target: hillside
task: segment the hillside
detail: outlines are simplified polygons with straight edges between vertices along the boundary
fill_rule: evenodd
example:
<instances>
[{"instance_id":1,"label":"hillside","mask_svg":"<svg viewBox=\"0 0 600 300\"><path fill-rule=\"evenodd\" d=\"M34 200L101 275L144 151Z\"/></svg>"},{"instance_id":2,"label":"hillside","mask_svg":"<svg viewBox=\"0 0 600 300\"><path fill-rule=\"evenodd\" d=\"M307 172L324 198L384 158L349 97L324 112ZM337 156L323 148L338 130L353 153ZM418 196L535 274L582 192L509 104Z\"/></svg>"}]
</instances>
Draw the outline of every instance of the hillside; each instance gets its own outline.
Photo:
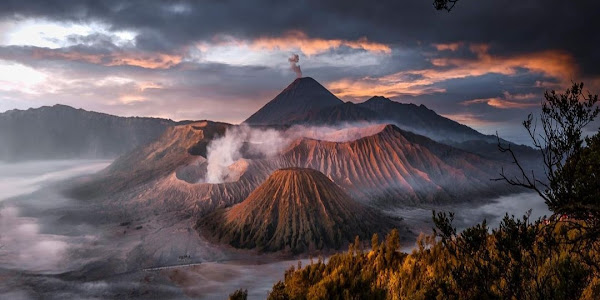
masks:
<instances>
[{"instance_id":1,"label":"hillside","mask_svg":"<svg viewBox=\"0 0 600 300\"><path fill-rule=\"evenodd\" d=\"M362 103L356 104L360 107L368 109L377 113L379 120L386 120L393 123L406 130L429 137L437 141L448 142L462 142L472 140L480 140L488 142L495 143L496 141L495 137L485 135L467 126L454 121L440 115L423 105L418 106L414 104L396 102L384 97L379 96L375 96Z\"/></svg>"},{"instance_id":2,"label":"hillside","mask_svg":"<svg viewBox=\"0 0 600 300\"><path fill-rule=\"evenodd\" d=\"M0 160L9 161L36 159L110 158L115 157L154 140L176 122L167 119L131 117L119 117L106 114L82 110L63 105L55 105L50 107L46 106L34 109L22 110L11 110L0 114Z\"/></svg>"},{"instance_id":3,"label":"hillside","mask_svg":"<svg viewBox=\"0 0 600 300\"><path fill-rule=\"evenodd\" d=\"M231 125L211 122L201 122L172 127L156 141L132 152L115 161L107 170L72 190L72 194L80 198L107 197L131 204L137 209L177 209L201 216L215 208L228 206L241 202L273 172L278 169L294 167L315 169L323 173L355 200L372 205L391 206L465 202L491 198L518 191L488 180L497 175L502 166L499 162L439 143L425 137L404 131L393 125L384 125L350 128L320 140L305 137L294 140L276 155L264 158L242 157L230 166L226 166L229 173L225 182L214 184L204 182L207 170L207 145L217 137L223 135ZM338 139L340 134L351 139L338 142L326 139Z\"/></svg>"},{"instance_id":4,"label":"hillside","mask_svg":"<svg viewBox=\"0 0 600 300\"><path fill-rule=\"evenodd\" d=\"M402 130L393 125L376 125L362 129L371 134L358 139L345 142L333 142L306 138L295 141L282 156L282 160L290 165L319 170L345 189L355 198L373 203L386 204L400 203L412 204L471 201L477 199L494 197L503 193L515 190L499 189L497 184L489 180L496 176L502 165L496 161L490 160L469 152L436 142L426 137Z\"/></svg>"},{"instance_id":5,"label":"hillside","mask_svg":"<svg viewBox=\"0 0 600 300\"><path fill-rule=\"evenodd\" d=\"M315 112L327 107L338 105L344 103L311 77L302 77L295 80L279 94L247 119L245 123L253 125L274 125L287 124L303 118L308 114Z\"/></svg>"},{"instance_id":6,"label":"hillside","mask_svg":"<svg viewBox=\"0 0 600 300\"><path fill-rule=\"evenodd\" d=\"M239 248L257 249L261 251L273 251L286 250L295 253L309 252L324 249L337 249L353 241L355 236L366 238L377 232L383 232L393 227L393 221L354 201L339 187L319 171L311 169L289 168L277 170L242 202L228 209L218 211L200 220L197 225L201 231L206 231L218 240Z\"/></svg>"}]
</instances>

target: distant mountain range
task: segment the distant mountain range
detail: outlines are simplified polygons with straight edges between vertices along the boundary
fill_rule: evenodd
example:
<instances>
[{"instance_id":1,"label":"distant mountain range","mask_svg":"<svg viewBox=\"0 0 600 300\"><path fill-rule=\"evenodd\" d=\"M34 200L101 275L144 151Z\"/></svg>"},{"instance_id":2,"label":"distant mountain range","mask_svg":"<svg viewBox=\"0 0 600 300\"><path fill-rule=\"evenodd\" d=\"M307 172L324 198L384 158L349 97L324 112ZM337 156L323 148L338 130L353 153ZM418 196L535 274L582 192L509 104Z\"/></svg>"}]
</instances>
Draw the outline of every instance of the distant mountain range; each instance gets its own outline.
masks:
<instances>
[{"instance_id":1,"label":"distant mountain range","mask_svg":"<svg viewBox=\"0 0 600 300\"><path fill-rule=\"evenodd\" d=\"M488 158L510 161L508 156L500 153L497 146L498 140L496 136L483 134L465 125L442 116L423 105L400 103L381 96L375 96L362 103L344 102L332 94L324 87L311 77L303 77L295 80L278 95L247 119L244 123L251 125L267 125L276 126L302 124L307 125L340 125L358 123L391 123L404 130L428 137L436 141L478 154ZM512 149L527 161L536 160L539 156L539 152L527 146L519 145L500 139L503 144L511 144Z\"/></svg>"},{"instance_id":2,"label":"distant mountain range","mask_svg":"<svg viewBox=\"0 0 600 300\"><path fill-rule=\"evenodd\" d=\"M56 105L24 110L11 110L0 114L0 161L13 161L37 159L113 158L154 140L164 132L167 127L189 123L190 121L177 122L167 119L139 117L121 117L69 107L64 105ZM244 123L255 126L284 126L296 124L317 125L330 125L350 123L392 123L402 129L426 136L436 141L473 152L494 159L498 158L497 143L496 137L482 134L469 127L439 115L423 105L406 104L393 101L384 97L376 96L362 103L343 102L312 78L304 77L295 80L276 97L247 119ZM527 146L513 145L521 154L529 158L537 157L537 153Z\"/></svg>"},{"instance_id":3,"label":"distant mountain range","mask_svg":"<svg viewBox=\"0 0 600 300\"><path fill-rule=\"evenodd\" d=\"M478 140L492 143L496 143L496 137L483 134L469 127L439 115L423 105L406 104L393 101L385 97L375 96L364 102L356 104L340 100L312 78L307 77L297 79L293 82L278 95L246 120L245 123L252 125L285 125L296 124L329 125L342 123L363 122L379 122L392 123L403 129L427 136L437 141L448 143L460 143L472 140Z\"/></svg>"},{"instance_id":4,"label":"distant mountain range","mask_svg":"<svg viewBox=\"0 0 600 300\"><path fill-rule=\"evenodd\" d=\"M49 107L45 106L36 109L20 110L11 110L0 114L0 160L9 161L52 159L94 158L114 158L141 145L151 142L164 132L166 128L175 124L172 120L154 118L132 117L120 117L78 109L63 105L56 105Z\"/></svg>"}]
</instances>

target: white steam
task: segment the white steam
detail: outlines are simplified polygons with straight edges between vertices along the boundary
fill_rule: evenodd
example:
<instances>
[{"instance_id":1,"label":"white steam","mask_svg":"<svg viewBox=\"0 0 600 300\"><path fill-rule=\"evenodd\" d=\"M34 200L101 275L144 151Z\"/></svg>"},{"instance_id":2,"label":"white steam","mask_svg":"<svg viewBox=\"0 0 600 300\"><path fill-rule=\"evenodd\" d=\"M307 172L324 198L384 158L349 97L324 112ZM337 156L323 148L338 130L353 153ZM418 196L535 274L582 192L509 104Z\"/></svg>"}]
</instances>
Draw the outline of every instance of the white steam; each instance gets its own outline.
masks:
<instances>
[{"instance_id":1,"label":"white steam","mask_svg":"<svg viewBox=\"0 0 600 300\"><path fill-rule=\"evenodd\" d=\"M241 172L240 167L244 167L240 162L245 156L254 157L256 156L269 157L280 152L282 148L290 142L281 132L271 129L264 130L251 128L246 125L229 128L223 137L211 141L207 148L207 170L205 182L210 183L221 183L233 177L232 171Z\"/></svg>"},{"instance_id":2,"label":"white steam","mask_svg":"<svg viewBox=\"0 0 600 300\"><path fill-rule=\"evenodd\" d=\"M291 69L296 73L297 78L301 78L302 76L302 72L300 66L299 64L298 66L299 60L299 55L297 54L293 54L288 60L290 64Z\"/></svg>"},{"instance_id":3,"label":"white steam","mask_svg":"<svg viewBox=\"0 0 600 300\"><path fill-rule=\"evenodd\" d=\"M227 130L224 136L211 141L207 147L207 172L205 178L200 182L213 183L220 183L232 181L237 181L248 165L246 159L261 158L267 158L277 155L295 140L301 138L306 138L336 142L346 142L375 134L383 129L385 124L358 123L360 124L341 124L337 126L305 126L297 125L285 130L265 129L253 128L246 125L231 127Z\"/></svg>"}]
</instances>

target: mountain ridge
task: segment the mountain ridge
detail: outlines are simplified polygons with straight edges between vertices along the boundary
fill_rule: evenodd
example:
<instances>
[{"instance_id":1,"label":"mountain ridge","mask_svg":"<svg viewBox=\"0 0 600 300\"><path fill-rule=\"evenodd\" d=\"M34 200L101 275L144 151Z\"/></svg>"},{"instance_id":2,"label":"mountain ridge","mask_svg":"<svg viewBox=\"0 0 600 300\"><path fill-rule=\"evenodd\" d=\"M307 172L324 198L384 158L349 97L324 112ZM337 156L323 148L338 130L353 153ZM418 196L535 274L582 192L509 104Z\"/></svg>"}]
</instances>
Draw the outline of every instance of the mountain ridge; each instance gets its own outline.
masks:
<instances>
[{"instance_id":1,"label":"mountain ridge","mask_svg":"<svg viewBox=\"0 0 600 300\"><path fill-rule=\"evenodd\" d=\"M58 104L53 106L45 106L23 110L13 109L0 114L0 141L0 160L13 161L36 159L99 158L111 158L130 151L138 146L146 144L155 139L167 128L178 123L167 119L140 117L119 117L104 113L78 109L65 105Z\"/></svg>"},{"instance_id":2,"label":"mountain ridge","mask_svg":"<svg viewBox=\"0 0 600 300\"><path fill-rule=\"evenodd\" d=\"M401 103L382 96L374 96L360 103L353 104L342 101L311 77L303 77L295 80L274 98L250 116L244 123L251 125L291 125L295 124L318 125L332 125L343 122L392 122L402 128L447 144L459 145L465 142L473 140L480 140L489 143L496 143L496 137L483 134L470 127L440 115L423 105L417 105L410 103Z\"/></svg>"}]
</instances>

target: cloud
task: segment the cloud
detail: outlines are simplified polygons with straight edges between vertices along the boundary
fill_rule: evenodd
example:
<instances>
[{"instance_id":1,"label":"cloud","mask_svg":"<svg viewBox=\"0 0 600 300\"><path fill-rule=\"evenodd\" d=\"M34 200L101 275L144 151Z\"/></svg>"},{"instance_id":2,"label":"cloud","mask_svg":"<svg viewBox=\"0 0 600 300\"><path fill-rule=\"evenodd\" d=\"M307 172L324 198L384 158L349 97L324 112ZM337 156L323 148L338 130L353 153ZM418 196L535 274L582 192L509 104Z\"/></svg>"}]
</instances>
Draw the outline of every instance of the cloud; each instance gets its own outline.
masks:
<instances>
[{"instance_id":1,"label":"cloud","mask_svg":"<svg viewBox=\"0 0 600 300\"><path fill-rule=\"evenodd\" d=\"M483 76L487 74L499 74L507 76L511 76L523 71L540 74L547 77L557 79L566 84L578 72L573 57L566 53L552 50L513 56L498 56L489 54L489 45L470 45L470 51L476 56L472 58L457 58L437 57L430 59L432 65L428 68L403 71L376 78L369 77L352 79L343 79L331 82L327 85L340 97L362 98L374 95L382 95L388 97L441 93L446 92L438 84L449 80Z\"/></svg>"},{"instance_id":2,"label":"cloud","mask_svg":"<svg viewBox=\"0 0 600 300\"><path fill-rule=\"evenodd\" d=\"M144 115L183 119L208 119L239 122L270 100L294 78L285 61L292 52L302 55L302 71L320 81L346 100L358 101L378 94L409 102L422 103L442 114L472 114L496 122L513 122L515 116L527 114L535 101L510 99L503 94L522 95L533 93L541 96L545 89L563 90L566 82L583 80L592 93L600 90L600 56L597 51L600 41L592 38L600 22L593 14L600 9L600 3L587 1L570 2L554 0L513 2L509 7L498 1L473 2L449 14L442 14L432 9L430 3L383 0L376 5L366 1L219 1L155 1L110 0L104 1L36 0L32 1L3 1L0 5L0 60L33 70L40 80L15 83L16 79L3 77L5 84L0 87L0 105L4 108L36 106L58 102L120 115ZM104 80L116 75L129 81L123 82ZM465 100L479 100L481 104L459 105ZM562 22L549 22L547 17L560 18ZM141 88L145 84L155 84L155 88ZM49 35L44 28L54 28Z\"/></svg>"},{"instance_id":3,"label":"cloud","mask_svg":"<svg viewBox=\"0 0 600 300\"><path fill-rule=\"evenodd\" d=\"M532 93L526 94L517 94L513 95L505 91L502 97L497 97L481 99L477 99L467 100L459 103L463 105L468 105L484 103L490 106L503 109L519 108L523 108L539 106L540 102L539 100L541 96Z\"/></svg>"},{"instance_id":4,"label":"cloud","mask_svg":"<svg viewBox=\"0 0 600 300\"><path fill-rule=\"evenodd\" d=\"M149 69L163 69L170 68L180 63L184 58L180 55L162 53L155 53L118 50L107 53L97 53L82 51L82 49L67 48L65 49L58 49L38 48L31 48L31 58L35 59L56 60L63 60L78 61L107 66L120 66L124 65L144 68Z\"/></svg>"},{"instance_id":5,"label":"cloud","mask_svg":"<svg viewBox=\"0 0 600 300\"><path fill-rule=\"evenodd\" d=\"M240 39L253 40L262 37L276 37L296 29L315 39L354 41L365 35L371 41L388 45L449 44L461 41L468 43L493 43L499 54L508 55L537 52L549 49L563 50L577 57L584 73L600 75L596 67L600 59L596 50L600 42L592 38L600 24L594 13L600 9L600 3L593 1L580 1L576 2L555 0L514 2L507 6L503 3L492 1L481 1L468 4L449 14L441 14L433 9L430 3L414 2L407 3L391 0L382 0L376 5L367 1L277 1L259 0L253 1L235 0L226 2L186 1L171 2L157 1L110 0L99 3L95 1L52 0L48 1L5 1L0 4L0 18L31 18L68 23L81 23L92 20L109 25L112 31L131 31L136 33L135 40L138 47L153 51L184 47L200 40L207 40L218 34L230 34ZM548 16L560 18L562 22L549 22Z\"/></svg>"},{"instance_id":6,"label":"cloud","mask_svg":"<svg viewBox=\"0 0 600 300\"><path fill-rule=\"evenodd\" d=\"M452 51L456 51L464 44L460 42L453 42L455 43L439 44L433 44L433 45L437 50L438 51L447 51L445 50Z\"/></svg>"},{"instance_id":7,"label":"cloud","mask_svg":"<svg viewBox=\"0 0 600 300\"><path fill-rule=\"evenodd\" d=\"M362 50L374 53L391 54L391 47L382 43L371 42L365 37L361 37L356 40L328 39L316 38L310 38L305 32L294 30L286 33L280 37L260 37L250 42L250 47L255 49L280 50L286 51L297 50L308 56L314 55L342 47L349 47L347 48Z\"/></svg>"},{"instance_id":8,"label":"cloud","mask_svg":"<svg viewBox=\"0 0 600 300\"><path fill-rule=\"evenodd\" d=\"M49 77L44 73L27 66L9 61L1 60L0 58L0 91L18 91L23 93L32 94L39 93L38 87Z\"/></svg>"}]
</instances>

